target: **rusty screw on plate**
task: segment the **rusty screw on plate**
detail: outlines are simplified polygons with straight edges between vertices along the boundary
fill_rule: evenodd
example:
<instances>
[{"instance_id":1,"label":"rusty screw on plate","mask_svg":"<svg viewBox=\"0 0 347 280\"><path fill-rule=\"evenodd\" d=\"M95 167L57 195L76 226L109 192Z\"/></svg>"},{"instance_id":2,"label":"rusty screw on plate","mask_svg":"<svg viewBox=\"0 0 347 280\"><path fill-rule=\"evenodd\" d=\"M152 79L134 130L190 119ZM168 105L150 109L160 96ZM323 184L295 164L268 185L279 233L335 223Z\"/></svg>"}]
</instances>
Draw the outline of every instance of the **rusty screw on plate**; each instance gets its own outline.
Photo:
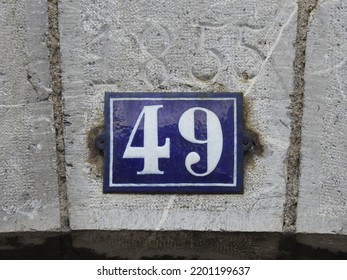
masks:
<instances>
[{"instance_id":1,"label":"rusty screw on plate","mask_svg":"<svg viewBox=\"0 0 347 280\"><path fill-rule=\"evenodd\" d=\"M244 134L242 141L243 149L244 152L250 151L253 147L255 143L254 142L248 135Z\"/></svg>"}]
</instances>

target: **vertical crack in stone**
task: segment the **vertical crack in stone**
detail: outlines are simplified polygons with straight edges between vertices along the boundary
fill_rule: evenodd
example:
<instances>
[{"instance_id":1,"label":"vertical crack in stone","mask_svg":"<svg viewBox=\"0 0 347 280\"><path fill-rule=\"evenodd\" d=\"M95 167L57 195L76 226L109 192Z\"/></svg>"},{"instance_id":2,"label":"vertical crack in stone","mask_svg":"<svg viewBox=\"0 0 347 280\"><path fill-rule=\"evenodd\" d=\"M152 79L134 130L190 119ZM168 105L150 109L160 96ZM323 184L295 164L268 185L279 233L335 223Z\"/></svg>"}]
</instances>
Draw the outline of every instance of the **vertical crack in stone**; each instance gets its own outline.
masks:
<instances>
[{"instance_id":1,"label":"vertical crack in stone","mask_svg":"<svg viewBox=\"0 0 347 280\"><path fill-rule=\"evenodd\" d=\"M291 123L290 144L288 148L286 159L286 200L284 210L283 229L284 233L292 234L296 232L297 205L299 188L300 166L301 139L302 133L302 124L304 101L304 93L305 81L304 77L306 54L306 45L308 26L312 11L314 10L317 5L318 0L298 0L298 10L297 27L296 46L294 66L294 88L293 92L290 96L291 100Z\"/></svg>"},{"instance_id":2,"label":"vertical crack in stone","mask_svg":"<svg viewBox=\"0 0 347 280\"><path fill-rule=\"evenodd\" d=\"M56 137L57 163L60 207L61 229L64 232L69 231L70 227L69 225L68 200L67 196L66 173L65 151L64 136L63 116L64 107L62 95L61 66L60 39L59 33L58 18L59 11L58 8L58 0L48 0L48 42L50 69L52 87L53 93L52 97L54 114Z\"/></svg>"}]
</instances>

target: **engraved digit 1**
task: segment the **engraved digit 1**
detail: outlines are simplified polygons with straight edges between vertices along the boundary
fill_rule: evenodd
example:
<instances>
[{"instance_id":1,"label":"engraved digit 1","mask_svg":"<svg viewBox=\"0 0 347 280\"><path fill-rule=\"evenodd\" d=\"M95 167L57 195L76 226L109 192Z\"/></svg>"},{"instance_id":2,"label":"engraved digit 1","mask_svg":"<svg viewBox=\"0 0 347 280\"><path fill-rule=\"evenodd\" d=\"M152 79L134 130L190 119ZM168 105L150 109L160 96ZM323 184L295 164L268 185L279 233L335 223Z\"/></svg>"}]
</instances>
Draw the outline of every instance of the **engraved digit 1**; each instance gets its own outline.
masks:
<instances>
[{"instance_id":1,"label":"engraved digit 1","mask_svg":"<svg viewBox=\"0 0 347 280\"><path fill-rule=\"evenodd\" d=\"M179 131L183 138L192 143L201 144L207 144L207 171L204 173L197 173L192 170L192 165L198 163L200 160L200 156L197 152L192 152L188 154L185 160L185 164L186 168L192 175L201 177L202 176L206 176L213 172L217 165L221 157L222 152L223 148L223 135L220 121L216 114L210 110L200 107L193 107L184 112L180 118L178 125ZM202 111L206 113L206 122L207 136L206 140L202 140L196 139L195 134L195 111Z\"/></svg>"}]
</instances>

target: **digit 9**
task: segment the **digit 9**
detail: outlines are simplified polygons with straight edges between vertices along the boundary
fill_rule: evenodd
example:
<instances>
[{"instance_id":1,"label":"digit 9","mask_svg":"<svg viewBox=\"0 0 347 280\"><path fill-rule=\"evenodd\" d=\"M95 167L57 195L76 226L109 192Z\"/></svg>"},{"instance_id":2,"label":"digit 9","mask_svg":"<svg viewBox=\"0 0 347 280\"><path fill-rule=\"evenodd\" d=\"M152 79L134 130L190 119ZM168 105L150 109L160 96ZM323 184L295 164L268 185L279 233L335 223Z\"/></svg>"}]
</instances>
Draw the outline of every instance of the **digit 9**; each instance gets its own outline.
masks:
<instances>
[{"instance_id":1,"label":"digit 9","mask_svg":"<svg viewBox=\"0 0 347 280\"><path fill-rule=\"evenodd\" d=\"M223 134L220 121L216 114L210 110L200 107L193 107L184 112L181 116L178 125L179 131L183 138L192 143L197 144L207 144L207 171L203 173L196 173L193 169L192 171L192 166L200 161L201 157L197 152L192 152L187 155L185 159L185 164L186 168L192 175L201 177L206 176L213 172L217 165L221 157L223 148ZM207 135L206 140L202 140L196 139L195 134L195 111L203 111L206 115L206 125Z\"/></svg>"}]
</instances>

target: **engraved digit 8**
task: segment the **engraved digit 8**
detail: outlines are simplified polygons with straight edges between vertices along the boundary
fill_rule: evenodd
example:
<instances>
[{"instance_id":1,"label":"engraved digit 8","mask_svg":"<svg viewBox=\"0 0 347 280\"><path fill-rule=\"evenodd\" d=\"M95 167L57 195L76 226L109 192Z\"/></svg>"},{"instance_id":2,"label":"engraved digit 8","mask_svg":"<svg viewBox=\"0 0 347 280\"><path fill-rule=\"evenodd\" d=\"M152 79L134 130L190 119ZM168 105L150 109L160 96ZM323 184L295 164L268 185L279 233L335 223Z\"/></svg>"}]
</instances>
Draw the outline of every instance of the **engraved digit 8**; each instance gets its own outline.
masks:
<instances>
[{"instance_id":1,"label":"engraved digit 8","mask_svg":"<svg viewBox=\"0 0 347 280\"><path fill-rule=\"evenodd\" d=\"M201 144L207 144L207 171L204 173L197 173L192 170L192 165L198 163L200 160L200 155L196 152L192 152L188 154L185 160L185 164L186 168L192 175L201 177L202 176L206 176L213 172L217 165L221 157L223 146L223 135L221 125L219 119L215 113L205 108L199 107L193 107L184 112L180 118L178 125L179 131L183 138L192 143ZM195 134L195 117L194 113L197 111L202 111L206 113L206 122L207 136L206 140L202 140L196 139Z\"/></svg>"}]
</instances>

